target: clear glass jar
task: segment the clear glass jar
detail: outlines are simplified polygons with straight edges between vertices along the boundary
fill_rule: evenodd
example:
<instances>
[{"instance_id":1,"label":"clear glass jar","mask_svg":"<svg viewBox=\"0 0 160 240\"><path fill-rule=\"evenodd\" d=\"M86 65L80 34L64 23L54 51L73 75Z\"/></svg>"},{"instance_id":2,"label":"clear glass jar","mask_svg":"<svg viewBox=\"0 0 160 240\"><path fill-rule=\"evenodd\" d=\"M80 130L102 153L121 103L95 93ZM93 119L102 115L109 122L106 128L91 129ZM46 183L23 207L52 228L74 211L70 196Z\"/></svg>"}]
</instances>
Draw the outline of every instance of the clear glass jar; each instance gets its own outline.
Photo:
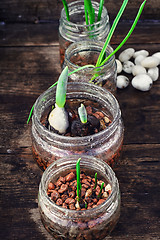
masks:
<instances>
[{"instance_id":1,"label":"clear glass jar","mask_svg":"<svg viewBox=\"0 0 160 240\"><path fill-rule=\"evenodd\" d=\"M82 155L80 164L82 168L86 171L90 172L97 172L105 181L110 183L112 190L111 194L105 202L98 206L94 208L79 211L62 208L62 207L57 205L52 201L50 199L47 194L48 183L52 180L53 184L60 176L65 176L71 169L75 169L76 163L78 159L75 155L60 159L50 165L45 171L42 176L39 188L38 202L41 218L44 225L47 230L53 237L53 239L63 240L67 239L68 240L76 239L75 240L83 239L90 240L100 240L104 239L108 236L115 226L118 221L120 214L120 194L118 181L112 169L103 161L99 159L89 156Z\"/></svg>"},{"instance_id":2,"label":"clear glass jar","mask_svg":"<svg viewBox=\"0 0 160 240\"><path fill-rule=\"evenodd\" d=\"M62 9L61 14L59 25L59 34L60 56L60 61L62 66L64 59L64 54L67 47L73 42L81 40L89 39L93 39L99 41L105 41L110 29L109 18L108 13L105 7L103 7L102 16L101 15L101 20L91 25L86 25L85 20L84 6L84 2L85 1L81 0L79 1L75 1L69 4L68 4L70 19L70 21L67 20L65 10L64 8ZM93 1L92 3L93 7L95 10L95 19L96 21L98 15L99 3Z\"/></svg>"},{"instance_id":3,"label":"clear glass jar","mask_svg":"<svg viewBox=\"0 0 160 240\"><path fill-rule=\"evenodd\" d=\"M121 112L117 101L115 97L108 91L100 87L93 84L85 83L81 83L75 82L73 83L68 83L67 90L66 99L72 100L75 99L84 99L96 102L102 106L104 114L109 115L112 120L112 122L108 127L101 131L92 135L81 137L69 137L60 135L50 131L41 123L41 118L44 113L50 106L55 104L55 100L56 86L45 91L36 101L32 118L32 145L33 155L39 166L44 169L56 160L62 157L75 154L83 154L95 156L103 160L113 167L113 163L117 162L119 158L122 149L124 128L121 116Z\"/></svg>"},{"instance_id":4,"label":"clear glass jar","mask_svg":"<svg viewBox=\"0 0 160 240\"><path fill-rule=\"evenodd\" d=\"M66 50L65 55L64 66L62 67L68 66L69 70L69 72L71 72L77 69L82 66L90 64L95 65L99 55L103 47L104 43L95 41L85 40L87 41L81 41L72 43ZM117 69L115 60L115 56L113 55L103 66L99 67L91 68L89 67L79 71L69 76L69 81L84 82L89 82L94 76L94 80L91 82L105 88L111 92L111 93L116 94L116 87ZM106 57L111 54L113 50L111 46L108 46L106 50Z\"/></svg>"}]
</instances>

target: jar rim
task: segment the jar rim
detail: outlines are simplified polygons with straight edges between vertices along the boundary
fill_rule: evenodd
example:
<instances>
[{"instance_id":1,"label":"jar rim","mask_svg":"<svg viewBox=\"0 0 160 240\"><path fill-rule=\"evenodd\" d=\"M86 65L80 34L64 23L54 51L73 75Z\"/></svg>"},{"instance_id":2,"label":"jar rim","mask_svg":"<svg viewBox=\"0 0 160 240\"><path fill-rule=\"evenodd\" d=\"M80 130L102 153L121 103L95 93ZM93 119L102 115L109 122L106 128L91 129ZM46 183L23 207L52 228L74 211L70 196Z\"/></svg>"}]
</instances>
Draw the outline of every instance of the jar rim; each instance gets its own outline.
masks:
<instances>
[{"instance_id":1,"label":"jar rim","mask_svg":"<svg viewBox=\"0 0 160 240\"><path fill-rule=\"evenodd\" d=\"M63 20L65 24L65 25L69 25L71 27L86 27L91 26L89 27L93 26L97 26L97 27L103 23L104 21L104 19L106 23L109 23L109 17L108 12L105 6L103 6L102 14L103 18L101 18L101 20L92 24L88 24L88 25L86 24L74 23L70 21L68 21L66 15L64 7L62 8L61 13L61 20L63 17ZM68 8L70 8L74 7L74 5L78 4L82 4L83 7L84 5L84 1L82 0L77 0L79 1L74 1L68 4ZM98 9L99 5L99 3L95 1L94 2L93 0L92 5L94 5L98 8L95 9ZM84 7L83 8L84 10ZM104 18L105 16L105 19Z\"/></svg>"},{"instance_id":2,"label":"jar rim","mask_svg":"<svg viewBox=\"0 0 160 240\"><path fill-rule=\"evenodd\" d=\"M70 58L71 53L75 54L74 53L74 51L78 52L78 50L81 51L86 51L87 46L90 50L91 52L93 47L93 52L95 47L100 48L100 53L104 45L104 42L100 41L90 40L84 40L82 41L77 41L70 44L67 48L65 52L65 56L64 63L66 60L66 65L70 67L71 68L77 69L81 66L79 66L71 62ZM94 71L102 69L105 67L109 67L115 60L115 55L113 55L109 60L102 65L98 67L91 68L89 67L85 68L82 70L83 72ZM107 53L111 54L113 51L113 47L112 49L111 45L108 45L106 50L106 54ZM79 48L79 50L77 46L81 46ZM82 43L83 41L83 45Z\"/></svg>"},{"instance_id":3,"label":"jar rim","mask_svg":"<svg viewBox=\"0 0 160 240\"><path fill-rule=\"evenodd\" d=\"M69 143L71 147L71 145L76 143L79 144L79 142L83 142L85 145L85 142L88 142L88 140L95 139L100 139L98 138L105 136L106 138L106 134L109 133L111 134L116 128L116 125L121 116L121 111L119 107L119 104L117 100L114 95L107 90L101 87L91 83L81 82L82 83L76 82L69 82L67 85L67 90L69 87L71 88L75 86L83 87L84 91L85 91L86 88L89 87L102 94L104 94L103 97L107 97L112 99L114 102L116 110L117 110L115 115L111 123L108 127L101 131L92 135L80 137L79 136L75 137L66 136L60 135L56 133L49 131L41 122L39 117L38 116L37 108L39 103L44 97L47 92L49 93L53 91L56 91L56 86L53 87L48 89L40 95L37 99L35 103L34 108L32 119L32 122L37 123L37 127L41 133L43 133L44 136L48 136L50 140L51 139L57 139L57 142L59 142L59 144L65 144ZM111 135L107 135L108 137ZM66 97L67 99L67 94Z\"/></svg>"},{"instance_id":4,"label":"jar rim","mask_svg":"<svg viewBox=\"0 0 160 240\"><path fill-rule=\"evenodd\" d=\"M118 180L112 168L105 162L99 158L93 157L94 156L83 155L79 155L81 156L81 160L80 164L83 165L83 169L85 169L85 163L86 165L90 163L91 163L91 161L95 163L90 165L90 170L94 171L94 164L97 164L103 168L106 176L104 178L108 180L109 181L108 178L111 177L113 182L109 182L111 185L112 189L111 193L107 199L101 204L93 208L85 210L78 211L76 210L66 209L62 207L57 205L54 201L51 200L47 194L46 186L47 187L49 182L53 179L54 174L52 173L55 173L57 169L59 170L61 166L63 173L63 166L68 160L68 166L72 163L73 166L74 162L76 167L76 161L78 160L79 156L75 155L72 155L68 157L63 157L55 161L49 165L43 173L41 179L41 181L39 185L39 194L43 195L45 201L52 207L56 210L62 212L63 214L67 212L72 215L72 214L79 215L81 218L94 215L96 214L96 211L100 211L104 207L110 207L113 201L119 192L119 185ZM100 171L102 172L99 172L100 175L104 175L104 172ZM72 169L74 168L70 168L68 169Z\"/></svg>"}]
</instances>

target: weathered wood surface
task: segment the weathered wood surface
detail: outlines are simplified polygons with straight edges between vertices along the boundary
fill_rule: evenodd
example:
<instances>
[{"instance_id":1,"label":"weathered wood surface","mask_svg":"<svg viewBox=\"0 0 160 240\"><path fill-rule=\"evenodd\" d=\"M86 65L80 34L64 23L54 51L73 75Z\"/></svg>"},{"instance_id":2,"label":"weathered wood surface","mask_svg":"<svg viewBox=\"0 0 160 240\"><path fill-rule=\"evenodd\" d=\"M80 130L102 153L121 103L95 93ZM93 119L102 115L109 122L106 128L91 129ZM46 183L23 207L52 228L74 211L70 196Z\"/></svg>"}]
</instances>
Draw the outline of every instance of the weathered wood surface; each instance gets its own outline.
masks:
<instances>
[{"instance_id":1,"label":"weathered wood surface","mask_svg":"<svg viewBox=\"0 0 160 240\"><path fill-rule=\"evenodd\" d=\"M1 231L0 232L0 239L7 240L44 239L48 240L52 239L43 227L39 217L37 202L38 187L42 173L32 158L30 132L31 122L28 126L26 122L30 109L37 97L54 82L55 82L60 73L58 40L58 27L57 22L51 25L45 24L30 25L22 24L9 24L0 27L3 35L0 41L0 122L1 129L0 146L0 187L1 191L0 202L1 209L0 220ZM116 166L115 171L119 180L122 198L121 217L115 229L109 238L111 240L140 240L144 239L149 240L156 240L160 239L160 206L159 202L160 196L160 129L160 78L154 84L151 90L144 93L136 90L130 85L126 90L118 90L117 97L121 107L125 128L124 150L120 164ZM145 48L151 54L155 52L160 51L159 24L152 25L140 24L132 37L128 41L125 47L133 47L137 50ZM112 41L113 46L121 40L128 28L128 24L119 28Z\"/></svg>"},{"instance_id":2,"label":"weathered wood surface","mask_svg":"<svg viewBox=\"0 0 160 240\"><path fill-rule=\"evenodd\" d=\"M59 18L62 7L63 9L62 1L60 0L22 0L24 1L15 0L9 1L11 0L6 0L4 1L0 1L0 21L5 22L27 22L50 21L56 20ZM160 17L160 5L158 0L149 0L151 1L147 1L142 18L143 19L153 19L158 20ZM138 9L142 2L142 0L138 0L134 1L129 1L129 2L125 11L123 15L123 19L130 19L128 20L134 19L135 16L138 10ZM122 0L107 0L104 4L108 11L111 20L113 20L119 10L122 3ZM73 0L69 0L66 2L73 2ZM99 2L99 0L96 1Z\"/></svg>"}]
</instances>

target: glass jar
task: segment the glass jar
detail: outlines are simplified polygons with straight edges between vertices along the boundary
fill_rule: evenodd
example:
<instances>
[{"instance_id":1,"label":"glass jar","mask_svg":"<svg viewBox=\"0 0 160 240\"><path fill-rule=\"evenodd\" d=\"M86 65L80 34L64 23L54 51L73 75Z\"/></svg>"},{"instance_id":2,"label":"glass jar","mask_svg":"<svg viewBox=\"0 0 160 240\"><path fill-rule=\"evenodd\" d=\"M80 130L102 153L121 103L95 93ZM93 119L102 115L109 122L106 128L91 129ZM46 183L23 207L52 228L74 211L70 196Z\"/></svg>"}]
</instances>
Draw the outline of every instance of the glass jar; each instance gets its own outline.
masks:
<instances>
[{"instance_id":1,"label":"glass jar","mask_svg":"<svg viewBox=\"0 0 160 240\"><path fill-rule=\"evenodd\" d=\"M90 67L85 68L69 76L69 81L83 82L87 82L91 81L97 85L98 85L105 88L114 94L116 93L116 85L117 71L115 59L115 58L114 54L103 66L99 67L92 68ZM90 64L92 65L96 65L96 62L101 51L103 47L104 43L95 41L85 40L87 41L81 41L72 43L66 50L65 55L64 66L62 67L68 66L69 70L69 72L71 72L77 69L82 66ZM106 57L111 54L113 50L111 46L108 46L106 50Z\"/></svg>"},{"instance_id":2,"label":"glass jar","mask_svg":"<svg viewBox=\"0 0 160 240\"><path fill-rule=\"evenodd\" d=\"M61 14L59 26L59 34L60 56L60 61L62 66L64 59L64 54L67 47L73 42L81 40L89 39L93 39L99 41L105 41L110 29L109 18L108 13L105 7L103 7L102 15L101 16L101 20L91 25L86 25L85 20L84 6L84 2L85 1L81 0L79 1L75 1L69 4L68 5L69 13L70 17L70 21L67 20L65 10L64 8L62 9ZM93 7L95 10L95 19L96 21L98 15L99 3L93 1L92 3Z\"/></svg>"},{"instance_id":3,"label":"glass jar","mask_svg":"<svg viewBox=\"0 0 160 240\"><path fill-rule=\"evenodd\" d=\"M113 167L113 163L117 162L120 156L122 148L124 128L121 116L121 112L117 101L115 97L108 91L100 87L93 84L87 83L83 83L75 82L73 83L68 83L67 90L66 99L73 101L73 99L84 99L95 102L102 106L104 114L109 115L112 120L111 124L108 127L101 131L92 135L81 137L70 137L57 134L48 130L41 122L41 118L44 113L50 106L55 104L55 100L56 86L45 91L36 101L32 118L32 145L33 155L39 166L44 169L56 160L62 157L75 154L83 154L95 156L103 160Z\"/></svg>"},{"instance_id":4,"label":"glass jar","mask_svg":"<svg viewBox=\"0 0 160 240\"><path fill-rule=\"evenodd\" d=\"M70 172L68 171L75 169L76 163L78 159L77 156L71 156L60 159L50 165L45 171L42 176L39 188L38 201L39 208L42 221L44 225L47 230L53 237L53 239L63 240L67 239L68 240L76 239L75 240L83 239L90 240L101 240L106 238L113 229L118 221L120 214L120 194L118 181L112 169L106 163L99 159L89 156L82 155L80 164L82 168L86 171L95 173L96 172L107 182L111 185L112 190L110 195L105 202L95 207L90 209L77 211L63 208L57 205L48 197L47 193L48 183L52 180L53 184L60 176L64 176Z\"/></svg>"}]
</instances>

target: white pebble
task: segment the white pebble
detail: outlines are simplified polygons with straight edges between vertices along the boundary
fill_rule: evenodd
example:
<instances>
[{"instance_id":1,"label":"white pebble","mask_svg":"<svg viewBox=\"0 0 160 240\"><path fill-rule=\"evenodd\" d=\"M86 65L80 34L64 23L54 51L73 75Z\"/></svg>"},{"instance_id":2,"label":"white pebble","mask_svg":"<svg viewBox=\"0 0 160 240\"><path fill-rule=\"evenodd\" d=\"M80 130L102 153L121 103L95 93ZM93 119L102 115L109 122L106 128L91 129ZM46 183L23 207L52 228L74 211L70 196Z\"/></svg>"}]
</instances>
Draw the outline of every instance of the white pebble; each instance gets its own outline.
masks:
<instances>
[{"instance_id":1,"label":"white pebble","mask_svg":"<svg viewBox=\"0 0 160 240\"><path fill-rule=\"evenodd\" d=\"M135 64L137 65L141 65L141 61L145 59L145 58L147 58L142 55L138 55L135 59Z\"/></svg>"},{"instance_id":2,"label":"white pebble","mask_svg":"<svg viewBox=\"0 0 160 240\"><path fill-rule=\"evenodd\" d=\"M160 52L156 52L158 53L155 53L151 56L157 57L159 60L159 65L160 63Z\"/></svg>"},{"instance_id":3,"label":"white pebble","mask_svg":"<svg viewBox=\"0 0 160 240\"><path fill-rule=\"evenodd\" d=\"M123 71L130 74L131 72L132 74L132 69L134 65L134 63L130 61L127 61L123 63Z\"/></svg>"},{"instance_id":4,"label":"white pebble","mask_svg":"<svg viewBox=\"0 0 160 240\"><path fill-rule=\"evenodd\" d=\"M153 68L158 66L159 64L159 59L157 57L151 56L149 57L147 57L141 61L141 65L146 68Z\"/></svg>"},{"instance_id":5,"label":"white pebble","mask_svg":"<svg viewBox=\"0 0 160 240\"><path fill-rule=\"evenodd\" d=\"M135 76L141 74L145 74L146 73L146 69L140 65L134 65L132 68L132 72L133 76Z\"/></svg>"},{"instance_id":6,"label":"white pebble","mask_svg":"<svg viewBox=\"0 0 160 240\"><path fill-rule=\"evenodd\" d=\"M117 73L121 73L122 69L122 65L120 61L117 59L116 58L117 69Z\"/></svg>"},{"instance_id":7,"label":"white pebble","mask_svg":"<svg viewBox=\"0 0 160 240\"><path fill-rule=\"evenodd\" d=\"M125 62L129 60L133 55L135 51L133 48L129 48L127 49L126 49L120 53L119 58L119 59L121 62Z\"/></svg>"},{"instance_id":8,"label":"white pebble","mask_svg":"<svg viewBox=\"0 0 160 240\"><path fill-rule=\"evenodd\" d=\"M153 82L151 78L146 74L141 74L136 76L132 79L132 83L131 81L133 87L137 89L142 91L146 91L150 90L150 89L152 86Z\"/></svg>"},{"instance_id":9,"label":"white pebble","mask_svg":"<svg viewBox=\"0 0 160 240\"><path fill-rule=\"evenodd\" d=\"M148 75L153 79L151 80L156 81L158 79L159 75L159 68L157 67L153 68L150 68L148 71Z\"/></svg>"},{"instance_id":10,"label":"white pebble","mask_svg":"<svg viewBox=\"0 0 160 240\"><path fill-rule=\"evenodd\" d=\"M129 80L126 76L120 75L117 77L117 87L121 89L126 88L129 84Z\"/></svg>"},{"instance_id":11,"label":"white pebble","mask_svg":"<svg viewBox=\"0 0 160 240\"><path fill-rule=\"evenodd\" d=\"M147 57L149 54L149 52L145 50L138 50L140 51L136 51L133 55L134 59L135 58L140 55L141 55L145 57Z\"/></svg>"}]
</instances>

